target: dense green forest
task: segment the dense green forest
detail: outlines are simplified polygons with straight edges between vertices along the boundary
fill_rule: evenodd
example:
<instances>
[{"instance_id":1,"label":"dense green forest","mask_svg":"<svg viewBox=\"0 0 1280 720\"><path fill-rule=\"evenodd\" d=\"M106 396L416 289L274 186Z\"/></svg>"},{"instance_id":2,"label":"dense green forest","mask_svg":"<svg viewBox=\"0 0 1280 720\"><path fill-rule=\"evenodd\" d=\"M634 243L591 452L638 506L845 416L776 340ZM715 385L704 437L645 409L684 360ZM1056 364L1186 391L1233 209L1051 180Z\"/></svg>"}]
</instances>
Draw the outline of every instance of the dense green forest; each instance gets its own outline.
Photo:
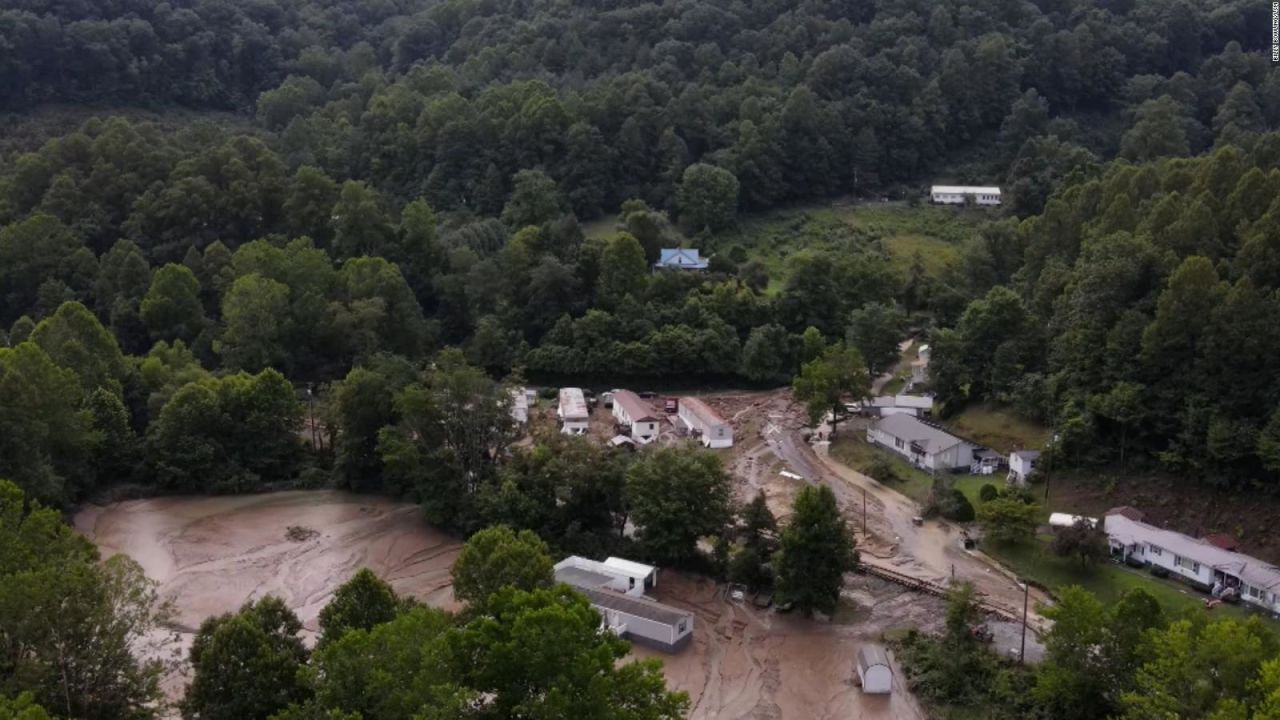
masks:
<instances>
[{"instance_id":1,"label":"dense green forest","mask_svg":"<svg viewBox=\"0 0 1280 720\"><path fill-rule=\"evenodd\" d=\"M1014 404L1024 413L1053 424L1060 436L1060 451L1076 461L1129 463L1153 459L1173 471L1212 482L1273 488L1280 471L1280 382L1274 359L1280 348L1280 168L1280 138L1270 134L1254 141L1249 152L1230 146L1205 156L1144 164L1114 163L1092 178L1067 185L1051 198L1043 214L1007 229L1022 260L1005 264L1013 270L995 288L968 306L954 328L935 332L934 385L944 400L958 404L981 397Z\"/></svg>"},{"instance_id":2,"label":"dense green forest","mask_svg":"<svg viewBox=\"0 0 1280 720\"><path fill-rule=\"evenodd\" d=\"M0 585L0 716L154 717L159 670L128 652L165 615L138 568L122 559L104 563L50 511L107 493L209 493L326 485L419 501L431 523L464 534L506 525L503 543L595 555L618 552L775 588L805 613L833 611L843 574L858 561L829 490L808 488L781 529L761 501L734 508L726 472L715 456L682 448L618 456L586 441L547 436L517 447L508 394L531 376L795 384L817 417L891 365L906 331L931 333L934 387L948 410L991 399L1054 426L1068 461L1152 465L1224 485L1273 487L1280 474L1280 384L1272 357L1280 346L1280 75L1264 56L1267 4L1237 0L887 0L860 2L337 0L11 0L0 12L0 104L22 131L0 141L0 479ZM579 692L640 718L678 717L685 706L649 665L614 666L626 648L600 635L584 601L539 579L469 578L468 610L454 618L392 597L383 610L307 651L288 610L268 599L206 624L191 655L196 677L182 709L188 717L320 718L399 717L584 717ZM1186 626L1154 617L1122 679L1098 688L1092 651L1107 639L1050 639L1050 673L1011 674L969 646L910 646L925 671L941 657L971 659L1001 698L941 697L942 702L1002 702L1035 685L1037 708L1083 708L1138 717L1274 718L1275 644L1248 626ZM955 246L955 263L895 262L879 231L840 223L799 221L785 231L819 240L770 267L738 243L741 215L840 198L914 206L931 180L1001 184L1007 207L976 224L972 208L929 220ZM1156 656L1205 639L1252 653L1204 696L1165 698L1214 655L1168 667ZM704 273L651 272L660 249L689 243L712 258ZM415 682L384 693L341 680L406 667ZM562 655L509 654L540 621ZM66 134L26 122L43 112L90 118ZM215 681L248 663L267 669L223 693ZM528 678L506 672L517 665L569 674ZM388 600L366 577L348 591ZM612 228L589 237L581 224L600 217ZM1108 628L1100 610L1083 626Z\"/></svg>"}]
</instances>

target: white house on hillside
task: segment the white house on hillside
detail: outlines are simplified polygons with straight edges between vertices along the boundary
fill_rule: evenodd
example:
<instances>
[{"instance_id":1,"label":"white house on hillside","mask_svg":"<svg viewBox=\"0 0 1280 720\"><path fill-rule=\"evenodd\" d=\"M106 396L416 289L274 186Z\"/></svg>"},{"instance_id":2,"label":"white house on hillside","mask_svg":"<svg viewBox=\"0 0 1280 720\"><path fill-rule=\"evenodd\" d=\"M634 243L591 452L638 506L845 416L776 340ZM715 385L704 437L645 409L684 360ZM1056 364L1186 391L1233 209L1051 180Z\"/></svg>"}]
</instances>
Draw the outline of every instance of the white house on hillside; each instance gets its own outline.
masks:
<instances>
[{"instance_id":1,"label":"white house on hillside","mask_svg":"<svg viewBox=\"0 0 1280 720\"><path fill-rule=\"evenodd\" d=\"M978 205L996 206L1001 204L1001 191L999 187L989 186L950 186L936 185L930 188L931 201L936 204L965 204L968 200Z\"/></svg>"},{"instance_id":2,"label":"white house on hillside","mask_svg":"<svg viewBox=\"0 0 1280 720\"><path fill-rule=\"evenodd\" d=\"M933 398L929 396L899 394L891 396L882 396L873 398L867 407L871 414L883 417L898 414L906 414L917 418L932 412Z\"/></svg>"},{"instance_id":3,"label":"white house on hillside","mask_svg":"<svg viewBox=\"0 0 1280 720\"><path fill-rule=\"evenodd\" d=\"M975 445L908 415L896 414L878 420L867 429L867 440L896 452L906 458L915 466L935 471L947 472L962 468L969 468L973 460Z\"/></svg>"},{"instance_id":4,"label":"white house on hillside","mask_svg":"<svg viewBox=\"0 0 1280 720\"><path fill-rule=\"evenodd\" d=\"M658 270L674 269L679 270L704 270L708 268L709 264L707 259L700 256L700 252L696 249L674 248L660 249L660 256L658 262L653 266Z\"/></svg>"},{"instance_id":5,"label":"white house on hillside","mask_svg":"<svg viewBox=\"0 0 1280 720\"><path fill-rule=\"evenodd\" d=\"M678 417L690 430L698 436L701 443L708 448L726 448L733 445L732 427L702 400L694 397L685 397L680 399L678 406Z\"/></svg>"},{"instance_id":6,"label":"white house on hillside","mask_svg":"<svg viewBox=\"0 0 1280 720\"><path fill-rule=\"evenodd\" d=\"M1236 595L1244 602L1272 613L1280 612L1280 568L1252 557L1224 549L1209 542L1153 526L1131 518L1132 514L1115 508L1105 516L1103 527L1114 555L1124 561L1162 568L1175 577L1209 590L1213 596Z\"/></svg>"},{"instance_id":7,"label":"white house on hillside","mask_svg":"<svg viewBox=\"0 0 1280 720\"><path fill-rule=\"evenodd\" d=\"M1008 481L1018 485L1025 485L1028 477L1034 470L1035 466L1042 452L1033 450L1019 450L1011 453L1009 457L1009 468Z\"/></svg>"},{"instance_id":8,"label":"white house on hillside","mask_svg":"<svg viewBox=\"0 0 1280 720\"><path fill-rule=\"evenodd\" d=\"M650 406L634 393L628 390L619 390L613 393L613 415L619 424L629 427L631 432L631 438L638 443L646 444L658 438L659 434L659 419Z\"/></svg>"},{"instance_id":9,"label":"white house on hillside","mask_svg":"<svg viewBox=\"0 0 1280 720\"><path fill-rule=\"evenodd\" d=\"M565 434L585 434L589 427L589 410L583 392L580 388L560 388L559 395L559 406L557 412L562 422L561 432Z\"/></svg>"}]
</instances>

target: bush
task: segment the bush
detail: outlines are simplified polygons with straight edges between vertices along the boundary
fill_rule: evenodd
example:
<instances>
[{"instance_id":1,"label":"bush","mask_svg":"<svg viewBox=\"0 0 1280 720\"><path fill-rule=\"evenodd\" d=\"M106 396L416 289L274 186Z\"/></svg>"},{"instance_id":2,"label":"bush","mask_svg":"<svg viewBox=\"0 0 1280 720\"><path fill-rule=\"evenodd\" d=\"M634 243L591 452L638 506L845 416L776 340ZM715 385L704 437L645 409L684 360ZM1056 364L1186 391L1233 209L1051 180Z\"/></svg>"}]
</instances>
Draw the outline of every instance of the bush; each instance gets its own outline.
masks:
<instances>
[{"instance_id":1,"label":"bush","mask_svg":"<svg viewBox=\"0 0 1280 720\"><path fill-rule=\"evenodd\" d=\"M956 522L972 522L976 516L975 509L966 496L960 490L952 488L946 497L947 501L940 509L943 517Z\"/></svg>"},{"instance_id":2,"label":"bush","mask_svg":"<svg viewBox=\"0 0 1280 720\"><path fill-rule=\"evenodd\" d=\"M996 499L999 495L999 491L994 484L987 483L982 486L979 491L979 498L983 503Z\"/></svg>"},{"instance_id":3,"label":"bush","mask_svg":"<svg viewBox=\"0 0 1280 720\"><path fill-rule=\"evenodd\" d=\"M945 481L937 479L923 508L924 516L932 516L939 515L944 518L956 522L972 522L976 516L974 507L963 493L957 489L946 486Z\"/></svg>"},{"instance_id":4,"label":"bush","mask_svg":"<svg viewBox=\"0 0 1280 720\"><path fill-rule=\"evenodd\" d=\"M888 483L895 482L901 479L898 475L892 462L886 458L880 457L875 457L866 467L866 474L870 477L882 483Z\"/></svg>"}]
</instances>

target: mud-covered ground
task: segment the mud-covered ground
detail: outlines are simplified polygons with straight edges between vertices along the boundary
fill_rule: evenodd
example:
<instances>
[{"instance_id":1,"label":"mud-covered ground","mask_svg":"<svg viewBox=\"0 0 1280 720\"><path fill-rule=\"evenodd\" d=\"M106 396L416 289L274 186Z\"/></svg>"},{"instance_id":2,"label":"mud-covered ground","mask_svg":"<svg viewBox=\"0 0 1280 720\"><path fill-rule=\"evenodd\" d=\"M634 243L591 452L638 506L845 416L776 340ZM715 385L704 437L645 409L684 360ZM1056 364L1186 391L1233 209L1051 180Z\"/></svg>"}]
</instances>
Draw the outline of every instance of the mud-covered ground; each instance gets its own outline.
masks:
<instances>
[{"instance_id":1,"label":"mud-covered ground","mask_svg":"<svg viewBox=\"0 0 1280 720\"><path fill-rule=\"evenodd\" d=\"M362 567L370 567L400 592L440 607L455 608L449 572L460 546L456 540L425 525L417 507L380 498L329 491L302 491L228 497L175 497L128 501L104 507L90 506L75 516L75 527L98 545L104 557L123 552L136 560L158 585L162 597L172 602L174 636L163 654L183 657L203 619L235 610L247 601L271 594L281 597L296 611L309 634L318 630L318 615L336 588ZM186 681L181 662L165 681L166 692L179 697ZM288 538L290 526L310 530L294 537L313 535L300 541Z\"/></svg>"},{"instance_id":2,"label":"mud-covered ground","mask_svg":"<svg viewBox=\"0 0 1280 720\"><path fill-rule=\"evenodd\" d=\"M336 587L361 567L371 567L401 592L440 607L454 608L449 570L460 546L456 540L425 525L416 507L380 498L325 491L206 498L156 498L87 508L75 517L76 528L95 541L106 555L123 552L137 560L175 608L174 638L167 650L181 656L204 618L234 610L249 599L276 594L296 610L309 632L316 631L318 614ZM724 597L723 587L704 579L663 571L655 597L697 613L694 644L676 656L637 650L636 654L662 658L670 684L691 693L694 719L849 718L917 719L926 717L900 686L890 697L863 696L855 683L854 660L859 643L877 640L886 629L914 625L929 629L942 618L942 602L872 578L856 577L846 590L846 607L832 623L735 604ZM172 698L179 697L188 678L179 665L164 684ZM289 539L291 525L318 533L304 540Z\"/></svg>"},{"instance_id":3,"label":"mud-covered ground","mask_svg":"<svg viewBox=\"0 0 1280 720\"><path fill-rule=\"evenodd\" d=\"M727 600L722 586L697 578L667 572L661 576L654 596L666 603L691 610L696 614L694 643L679 655L671 656L639 648L635 654L664 659L669 685L688 692L692 702L691 720L733 719L772 720L780 718L922 720L927 716L906 689L896 683L891 696L864 695L856 684L855 657L861 643L879 642L884 631L913 625L929 631L937 630L943 616L943 601L871 578L858 577L845 590L844 608L833 622L806 619L794 614L782 614Z\"/></svg>"}]
</instances>

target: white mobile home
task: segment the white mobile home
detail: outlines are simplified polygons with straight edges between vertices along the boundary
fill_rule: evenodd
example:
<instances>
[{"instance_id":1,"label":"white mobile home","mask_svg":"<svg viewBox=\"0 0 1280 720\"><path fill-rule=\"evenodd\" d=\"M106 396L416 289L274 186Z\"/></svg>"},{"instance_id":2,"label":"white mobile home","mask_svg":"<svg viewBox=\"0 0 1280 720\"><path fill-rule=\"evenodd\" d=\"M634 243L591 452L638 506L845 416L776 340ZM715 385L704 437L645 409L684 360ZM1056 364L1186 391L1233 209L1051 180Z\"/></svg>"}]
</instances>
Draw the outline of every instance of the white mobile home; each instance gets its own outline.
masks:
<instances>
[{"instance_id":1,"label":"white mobile home","mask_svg":"<svg viewBox=\"0 0 1280 720\"><path fill-rule=\"evenodd\" d=\"M609 557L603 562L572 556L554 565L556 580L573 586L585 594L602 617L602 624L620 636L639 644L669 652L679 651L692 640L693 614L658 603L645 596L645 591L656 586L657 571L654 567L615 557Z\"/></svg>"},{"instance_id":2,"label":"white mobile home","mask_svg":"<svg viewBox=\"0 0 1280 720\"><path fill-rule=\"evenodd\" d=\"M873 398L868 407L872 415L883 417L898 414L904 414L918 417L932 413L933 401L932 396L923 396L900 394L892 396L882 396Z\"/></svg>"},{"instance_id":3,"label":"white mobile home","mask_svg":"<svg viewBox=\"0 0 1280 720\"><path fill-rule=\"evenodd\" d=\"M878 444L903 456L916 466L930 470L947 472L971 466L976 445L925 423L909 415L898 414L882 418L871 425L866 433L868 442Z\"/></svg>"},{"instance_id":4,"label":"white mobile home","mask_svg":"<svg viewBox=\"0 0 1280 720\"><path fill-rule=\"evenodd\" d=\"M511 414L514 421L519 424L527 424L529 419L529 399L527 394L523 388L511 389Z\"/></svg>"},{"instance_id":5,"label":"white mobile home","mask_svg":"<svg viewBox=\"0 0 1280 720\"><path fill-rule=\"evenodd\" d=\"M878 645L864 645L859 648L857 655L856 669L863 692L869 694L888 694L892 692L892 669L886 651Z\"/></svg>"},{"instance_id":6,"label":"white mobile home","mask_svg":"<svg viewBox=\"0 0 1280 720\"><path fill-rule=\"evenodd\" d=\"M588 431L589 423L589 412L583 391L579 388L561 388L559 392L559 405L557 413L562 422L561 432L567 434L584 434Z\"/></svg>"},{"instance_id":7,"label":"white mobile home","mask_svg":"<svg viewBox=\"0 0 1280 720\"><path fill-rule=\"evenodd\" d=\"M1040 451L1028 450L1021 450L1010 453L1008 481L1018 485L1026 485L1028 476L1032 473L1041 454Z\"/></svg>"},{"instance_id":8,"label":"white mobile home","mask_svg":"<svg viewBox=\"0 0 1280 720\"><path fill-rule=\"evenodd\" d=\"M613 415L619 424L629 428L631 438L641 444L646 444L658 438L659 434L659 420L657 414L636 394L628 390L618 390L613 393Z\"/></svg>"},{"instance_id":9,"label":"white mobile home","mask_svg":"<svg viewBox=\"0 0 1280 720\"><path fill-rule=\"evenodd\" d=\"M931 187L930 195L932 203L939 204L964 204L968 201L972 201L975 205L996 206L1001 204L1001 191L999 187L989 186L950 186L936 185Z\"/></svg>"},{"instance_id":10,"label":"white mobile home","mask_svg":"<svg viewBox=\"0 0 1280 720\"><path fill-rule=\"evenodd\" d=\"M731 447L733 443L732 426L719 416L713 409L700 399L693 397L685 397L680 399L678 406L678 417L699 439L702 444L709 448L724 448Z\"/></svg>"},{"instance_id":11,"label":"white mobile home","mask_svg":"<svg viewBox=\"0 0 1280 720\"><path fill-rule=\"evenodd\" d=\"M1104 527L1113 554L1123 561L1161 568L1170 575L1207 590L1215 597L1237 597L1243 602L1273 613L1280 612L1280 568L1252 557L1220 548L1209 542L1152 526L1129 517L1130 513L1113 510L1105 516Z\"/></svg>"}]
</instances>

